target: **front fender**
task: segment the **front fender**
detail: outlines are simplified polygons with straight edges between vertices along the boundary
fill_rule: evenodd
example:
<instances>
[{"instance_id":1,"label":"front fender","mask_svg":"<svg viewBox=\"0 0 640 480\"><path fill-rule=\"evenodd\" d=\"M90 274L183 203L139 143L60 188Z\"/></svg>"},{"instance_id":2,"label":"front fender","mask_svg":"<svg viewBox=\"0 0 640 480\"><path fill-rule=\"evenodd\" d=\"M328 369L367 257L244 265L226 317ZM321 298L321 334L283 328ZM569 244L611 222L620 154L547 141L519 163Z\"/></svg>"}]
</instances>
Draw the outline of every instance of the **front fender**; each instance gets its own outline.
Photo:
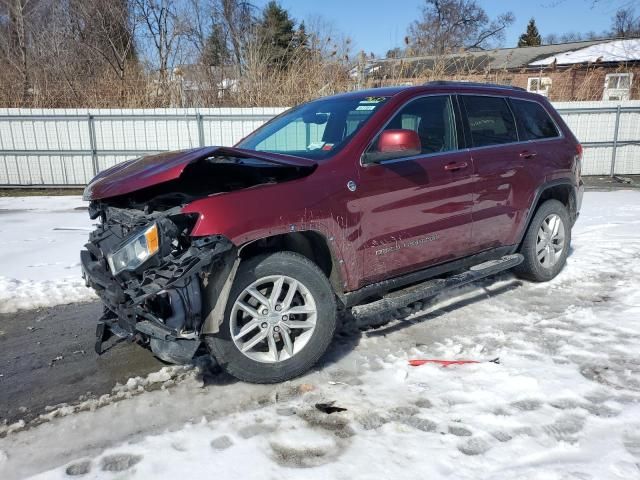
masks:
<instances>
[{"instance_id":1,"label":"front fender","mask_svg":"<svg viewBox=\"0 0 640 480\"><path fill-rule=\"evenodd\" d=\"M325 192L320 202L301 182L295 181L282 184L272 185L221 194L197 200L184 207L182 213L196 213L198 218L191 232L192 237L209 236L211 231L228 239L237 247L262 239L292 232L313 231L326 238L340 270L345 290L357 288L358 272L361 266L354 244L353 239L357 238L359 218L356 214L344 214L344 205L331 196L331 192ZM314 198L315 202L311 203L309 198Z\"/></svg>"}]
</instances>

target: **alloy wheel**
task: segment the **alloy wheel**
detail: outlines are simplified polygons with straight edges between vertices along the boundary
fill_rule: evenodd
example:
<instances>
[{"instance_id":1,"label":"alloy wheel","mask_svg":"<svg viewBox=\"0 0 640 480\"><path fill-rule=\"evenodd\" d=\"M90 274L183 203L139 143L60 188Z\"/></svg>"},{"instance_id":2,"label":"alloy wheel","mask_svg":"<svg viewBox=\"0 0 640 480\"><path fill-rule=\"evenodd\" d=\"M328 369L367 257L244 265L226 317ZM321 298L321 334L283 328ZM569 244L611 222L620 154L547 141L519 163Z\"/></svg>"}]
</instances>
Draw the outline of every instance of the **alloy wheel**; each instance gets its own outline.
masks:
<instances>
[{"instance_id":1,"label":"alloy wheel","mask_svg":"<svg viewBox=\"0 0 640 480\"><path fill-rule=\"evenodd\" d=\"M565 227L563 222L559 215L555 214L549 214L543 221L538 231L536 245L536 256L540 264L547 269L553 268L561 256L565 247Z\"/></svg>"},{"instance_id":2,"label":"alloy wheel","mask_svg":"<svg viewBox=\"0 0 640 480\"><path fill-rule=\"evenodd\" d=\"M313 335L316 324L317 312L315 300L306 286L295 279L282 275L273 275L258 279L243 290L237 298L232 308L230 322L231 337L238 350L252 360L264 363L277 363L291 358L303 349Z\"/></svg>"}]
</instances>

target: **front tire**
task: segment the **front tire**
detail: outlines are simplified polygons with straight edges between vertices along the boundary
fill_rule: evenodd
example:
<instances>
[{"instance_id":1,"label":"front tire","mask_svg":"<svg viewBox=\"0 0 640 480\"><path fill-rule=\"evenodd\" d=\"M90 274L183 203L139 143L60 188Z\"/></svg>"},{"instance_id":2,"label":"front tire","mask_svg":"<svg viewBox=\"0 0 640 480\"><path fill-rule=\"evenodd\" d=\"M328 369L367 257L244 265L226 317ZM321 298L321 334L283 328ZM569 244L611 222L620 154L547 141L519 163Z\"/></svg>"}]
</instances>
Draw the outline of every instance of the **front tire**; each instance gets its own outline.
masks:
<instances>
[{"instance_id":1,"label":"front tire","mask_svg":"<svg viewBox=\"0 0 640 480\"><path fill-rule=\"evenodd\" d=\"M230 293L223 320L218 333L205 339L213 356L221 367L229 374L241 380L253 383L273 383L285 381L300 375L312 368L326 351L334 335L337 322L335 297L327 278L318 267L304 256L291 252L279 252L259 256L243 261L240 265Z\"/></svg>"},{"instance_id":2,"label":"front tire","mask_svg":"<svg viewBox=\"0 0 640 480\"><path fill-rule=\"evenodd\" d=\"M544 202L537 210L528 228L520 248L520 253L524 256L524 261L514 269L515 273L522 278L533 281L540 282L549 281L557 275L566 263L571 240L571 223L569 213L565 205L555 199L551 199Z\"/></svg>"}]
</instances>

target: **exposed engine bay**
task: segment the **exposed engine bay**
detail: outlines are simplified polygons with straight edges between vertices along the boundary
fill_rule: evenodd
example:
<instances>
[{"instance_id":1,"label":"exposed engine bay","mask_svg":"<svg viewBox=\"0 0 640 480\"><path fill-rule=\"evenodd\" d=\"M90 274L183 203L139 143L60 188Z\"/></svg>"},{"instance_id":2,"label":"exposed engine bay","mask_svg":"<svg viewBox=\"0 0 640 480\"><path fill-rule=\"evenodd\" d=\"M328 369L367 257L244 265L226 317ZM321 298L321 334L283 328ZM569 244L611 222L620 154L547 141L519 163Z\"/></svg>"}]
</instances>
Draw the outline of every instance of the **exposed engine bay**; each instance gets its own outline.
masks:
<instances>
[{"instance_id":1,"label":"exposed engine bay","mask_svg":"<svg viewBox=\"0 0 640 480\"><path fill-rule=\"evenodd\" d=\"M173 180L155 185L120 196L110 198L105 202L110 206L140 210L149 213L166 210L173 207L182 206L197 199L216 194L249 188L260 185L273 184L295 179L310 174L310 167L298 167L271 163L258 159L215 155L198 160L186 166L180 176Z\"/></svg>"},{"instance_id":2,"label":"exposed engine bay","mask_svg":"<svg viewBox=\"0 0 640 480\"><path fill-rule=\"evenodd\" d=\"M215 306L217 299L204 297L219 295L230 274L237 252L236 247L224 236L191 237L190 233L199 215L182 213L182 207L195 200L217 194L295 179L310 173L309 167L277 164L259 159L217 155L210 155L189 163L177 178L129 193L91 201L89 208L90 218L100 221L81 254L83 273L87 286L93 288L105 304L105 312L98 325L96 347L98 353L102 352L102 343L112 335L132 338L150 346L156 355L165 360L178 363L193 355L199 344L204 322L203 313Z\"/></svg>"}]
</instances>

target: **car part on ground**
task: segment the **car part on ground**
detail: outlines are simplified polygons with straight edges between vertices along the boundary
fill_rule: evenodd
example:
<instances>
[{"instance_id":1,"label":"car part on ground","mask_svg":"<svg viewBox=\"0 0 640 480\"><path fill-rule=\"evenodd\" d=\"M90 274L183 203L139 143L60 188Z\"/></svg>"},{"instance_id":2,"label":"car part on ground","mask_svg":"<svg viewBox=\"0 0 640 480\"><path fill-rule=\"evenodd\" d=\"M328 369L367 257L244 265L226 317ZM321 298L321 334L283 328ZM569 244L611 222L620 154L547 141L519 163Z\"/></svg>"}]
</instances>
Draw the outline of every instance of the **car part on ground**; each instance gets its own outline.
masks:
<instances>
[{"instance_id":1,"label":"car part on ground","mask_svg":"<svg viewBox=\"0 0 640 480\"><path fill-rule=\"evenodd\" d=\"M410 366L421 366L427 364L436 364L441 366L444 368L453 365L477 364L480 363L491 363L498 364L500 363L499 358L495 358L490 360L485 361L473 360L456 360L434 359L410 359L408 362Z\"/></svg>"}]
</instances>

